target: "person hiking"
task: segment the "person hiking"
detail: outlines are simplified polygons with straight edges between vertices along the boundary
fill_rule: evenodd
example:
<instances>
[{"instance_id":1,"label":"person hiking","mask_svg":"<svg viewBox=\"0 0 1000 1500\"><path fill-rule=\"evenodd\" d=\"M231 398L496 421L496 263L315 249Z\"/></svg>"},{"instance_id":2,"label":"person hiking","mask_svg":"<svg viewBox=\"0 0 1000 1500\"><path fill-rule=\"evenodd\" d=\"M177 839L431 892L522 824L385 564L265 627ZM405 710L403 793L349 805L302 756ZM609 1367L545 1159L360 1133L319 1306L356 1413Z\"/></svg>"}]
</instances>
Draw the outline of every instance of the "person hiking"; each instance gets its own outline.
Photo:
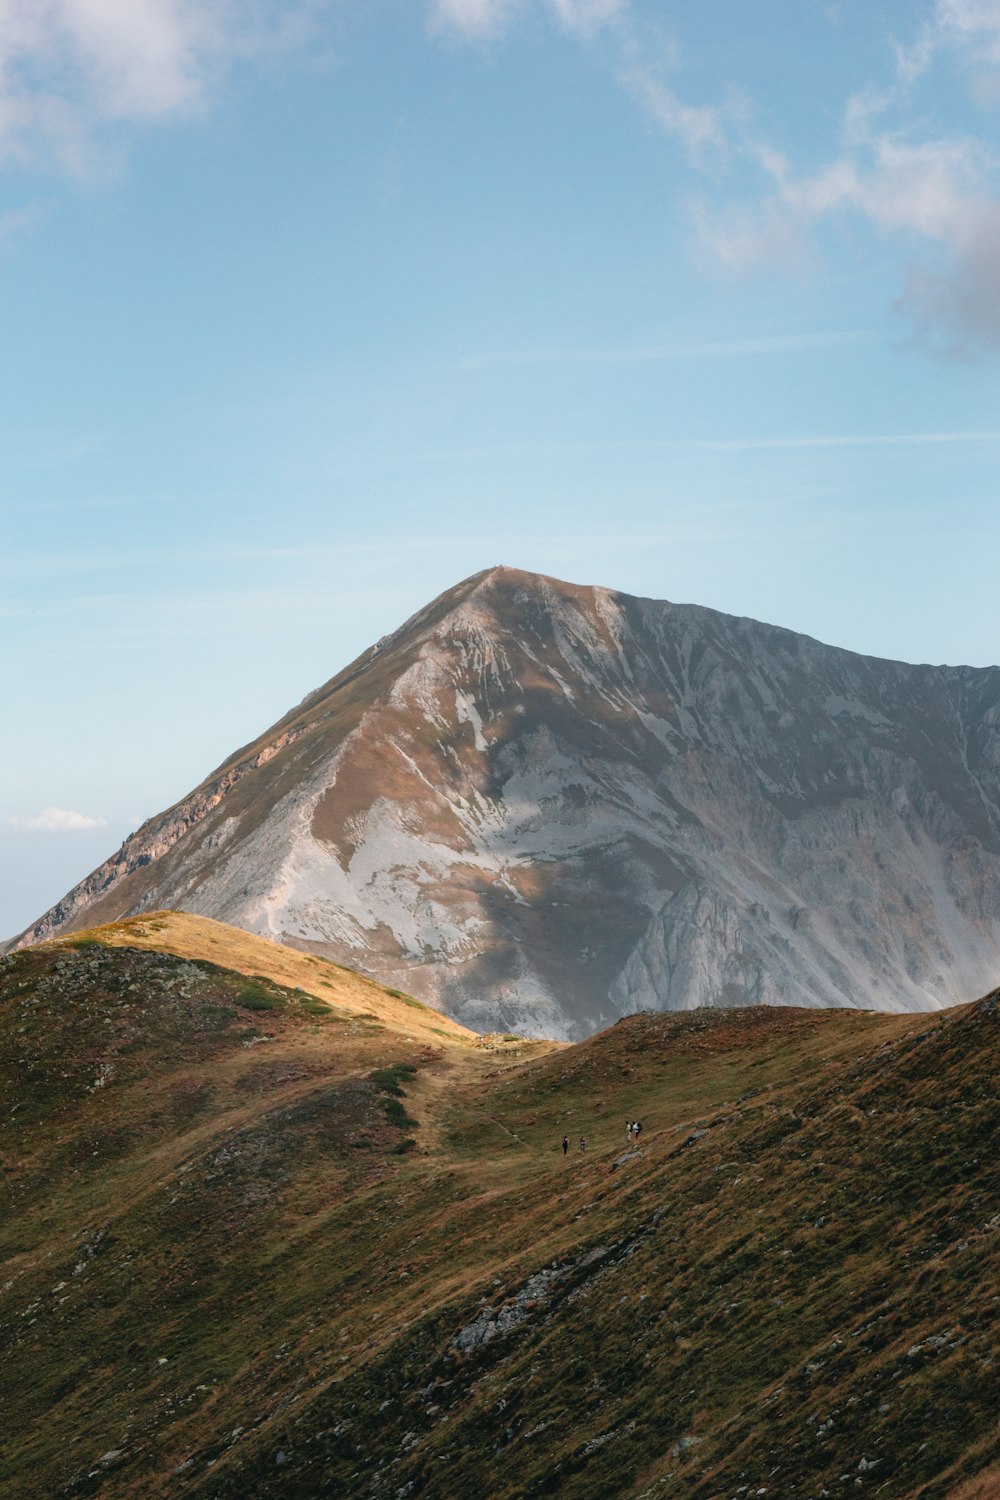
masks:
<instances>
[{"instance_id":1,"label":"person hiking","mask_svg":"<svg viewBox=\"0 0 1000 1500\"><path fill-rule=\"evenodd\" d=\"M587 1148L587 1141L585 1136L581 1136L579 1143L579 1149L581 1152L585 1152Z\"/></svg>"},{"instance_id":2,"label":"person hiking","mask_svg":"<svg viewBox=\"0 0 1000 1500\"><path fill-rule=\"evenodd\" d=\"M633 1123L630 1121L626 1121L626 1132L627 1140L631 1141L633 1129Z\"/></svg>"},{"instance_id":3,"label":"person hiking","mask_svg":"<svg viewBox=\"0 0 1000 1500\"><path fill-rule=\"evenodd\" d=\"M569 1145L569 1139L567 1135L564 1135L562 1142L562 1148L564 1156L568 1153Z\"/></svg>"},{"instance_id":4,"label":"person hiking","mask_svg":"<svg viewBox=\"0 0 1000 1500\"><path fill-rule=\"evenodd\" d=\"M637 1121L633 1123L633 1135L636 1140L639 1138L642 1128L641 1122Z\"/></svg>"}]
</instances>

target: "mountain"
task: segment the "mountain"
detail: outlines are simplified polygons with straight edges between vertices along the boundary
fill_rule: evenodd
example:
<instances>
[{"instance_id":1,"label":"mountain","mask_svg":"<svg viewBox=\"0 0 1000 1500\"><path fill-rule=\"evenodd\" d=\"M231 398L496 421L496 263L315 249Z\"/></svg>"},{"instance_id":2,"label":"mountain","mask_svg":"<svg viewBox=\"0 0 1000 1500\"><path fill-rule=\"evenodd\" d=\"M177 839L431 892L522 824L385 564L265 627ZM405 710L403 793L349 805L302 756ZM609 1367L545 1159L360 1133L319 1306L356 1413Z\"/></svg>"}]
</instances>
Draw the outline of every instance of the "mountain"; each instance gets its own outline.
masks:
<instances>
[{"instance_id":1,"label":"mountain","mask_svg":"<svg viewBox=\"0 0 1000 1500\"><path fill-rule=\"evenodd\" d=\"M5 1379L0 1494L21 1500L100 1495L101 1500L279 1500L562 1496L699 1500L766 1495L791 1500L859 1492L890 1500L987 1500L1000 1486L996 1351L1000 1335L997 1064L1000 994L929 1017L771 1007L635 1015L574 1046L472 1035L420 1004L323 961L189 915L154 913L0 958L0 1358ZM625 1139L625 1118L644 1122L639 1140Z\"/></svg>"},{"instance_id":2,"label":"mountain","mask_svg":"<svg viewBox=\"0 0 1000 1500\"><path fill-rule=\"evenodd\" d=\"M928 1011L984 993L1000 970L1000 669L911 665L859 656L755 621L497 568L464 581L411 618L232 758L181 802L147 824L18 940L26 944L162 906L203 914L335 959L414 993L468 1025L572 1039L635 1010L770 1004Z\"/></svg>"}]
</instances>

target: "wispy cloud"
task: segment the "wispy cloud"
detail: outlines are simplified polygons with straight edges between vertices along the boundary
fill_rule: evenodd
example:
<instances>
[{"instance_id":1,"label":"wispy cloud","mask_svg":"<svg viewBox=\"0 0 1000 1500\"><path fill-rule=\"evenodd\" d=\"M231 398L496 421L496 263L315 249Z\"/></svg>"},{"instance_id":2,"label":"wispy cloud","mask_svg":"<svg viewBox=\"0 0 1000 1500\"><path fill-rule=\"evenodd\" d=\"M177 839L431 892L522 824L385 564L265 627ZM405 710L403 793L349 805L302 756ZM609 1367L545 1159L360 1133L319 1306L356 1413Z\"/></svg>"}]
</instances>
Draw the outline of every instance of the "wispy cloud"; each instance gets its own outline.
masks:
<instances>
[{"instance_id":1,"label":"wispy cloud","mask_svg":"<svg viewBox=\"0 0 1000 1500\"><path fill-rule=\"evenodd\" d=\"M825 350L866 341L876 337L869 329L771 335L729 340L680 342L680 343L605 349L546 348L484 352L467 356L460 361L462 369L485 369L501 367L525 367L555 364L621 366L670 361L743 358L753 356Z\"/></svg>"},{"instance_id":2,"label":"wispy cloud","mask_svg":"<svg viewBox=\"0 0 1000 1500\"><path fill-rule=\"evenodd\" d=\"M799 271L808 268L814 257L804 226L782 205L773 201L745 203L717 203L700 194L693 194L688 201L687 210L693 232L697 260L702 270L720 273L724 277L741 277L761 271L782 270Z\"/></svg>"},{"instance_id":3,"label":"wispy cloud","mask_svg":"<svg viewBox=\"0 0 1000 1500\"><path fill-rule=\"evenodd\" d=\"M689 194L685 203L699 265L733 277L766 270L809 269L816 261L823 227L859 219L894 247L902 262L902 288L894 305L920 341L946 357L969 358L1000 348L1000 156L992 142L966 135L927 132L924 115L914 103L916 91L932 73L941 90L954 89L957 76L978 96L1000 103L1000 0L929 0L908 41L885 36L883 76L861 86L844 101L838 141L826 162L805 166L760 133L753 103L732 84L716 99L690 99L677 87L678 47L658 26L652 28L623 0L430 0L430 29L475 41L496 40L519 18L545 13L571 35L587 39L604 32L608 66L658 129L678 144L694 167L709 174L710 187ZM484 357L482 364L675 358L655 350L603 355L543 351ZM743 190L735 196L730 186L738 177Z\"/></svg>"},{"instance_id":4,"label":"wispy cloud","mask_svg":"<svg viewBox=\"0 0 1000 1500\"><path fill-rule=\"evenodd\" d=\"M623 16L630 0L431 0L427 23L432 33L449 33L465 40L481 42L498 39L517 18L539 9L569 34L586 39Z\"/></svg>"},{"instance_id":5,"label":"wispy cloud","mask_svg":"<svg viewBox=\"0 0 1000 1500\"><path fill-rule=\"evenodd\" d=\"M22 831L56 833L88 831L107 826L107 820L103 817L95 817L51 805L32 817L10 817L6 820L10 825Z\"/></svg>"},{"instance_id":6,"label":"wispy cloud","mask_svg":"<svg viewBox=\"0 0 1000 1500\"><path fill-rule=\"evenodd\" d=\"M889 434L865 434L765 437L738 439L694 440L694 446L715 451L735 451L784 449L839 448L914 446L1000 442L1000 430L987 431L925 432Z\"/></svg>"},{"instance_id":7,"label":"wispy cloud","mask_svg":"<svg viewBox=\"0 0 1000 1500\"><path fill-rule=\"evenodd\" d=\"M985 69L1000 99L1000 3L996 0L937 0L907 45L887 41L888 75L880 85L869 85L846 99L837 151L820 167L798 170L789 155L759 138L743 119L732 117L727 140L743 169L758 173L764 189L733 203L718 193L694 198L691 209L699 256L732 274L809 264L816 231L827 224L859 218L902 252L909 264L895 309L932 350L947 357L970 358L1000 348L1000 158L992 141L965 134L927 134L913 96L918 84L937 69L941 88L955 87L944 70L958 62L982 94Z\"/></svg>"},{"instance_id":8,"label":"wispy cloud","mask_svg":"<svg viewBox=\"0 0 1000 1500\"><path fill-rule=\"evenodd\" d=\"M677 139L695 164L703 164L729 155L729 143L725 109L715 105L687 102L667 83L663 76L652 69L630 36L626 42L623 58L617 69L618 82L634 96L663 132Z\"/></svg>"},{"instance_id":9,"label":"wispy cloud","mask_svg":"<svg viewBox=\"0 0 1000 1500\"><path fill-rule=\"evenodd\" d=\"M623 16L628 8L629 0L548 0L548 7L565 30L577 35L587 37Z\"/></svg>"},{"instance_id":10,"label":"wispy cloud","mask_svg":"<svg viewBox=\"0 0 1000 1500\"><path fill-rule=\"evenodd\" d=\"M463 38L480 41L493 39L499 36L518 13L524 9L523 0L434 0L429 9L428 24L432 33L451 33Z\"/></svg>"},{"instance_id":11,"label":"wispy cloud","mask_svg":"<svg viewBox=\"0 0 1000 1500\"><path fill-rule=\"evenodd\" d=\"M17 582L91 574L129 572L178 564L186 564L208 557L208 551L193 546L186 548L152 548L144 550L124 550L80 551L62 553L51 551L21 552L9 551L0 558L0 578Z\"/></svg>"},{"instance_id":12,"label":"wispy cloud","mask_svg":"<svg viewBox=\"0 0 1000 1500\"><path fill-rule=\"evenodd\" d=\"M35 228L51 206L49 200L35 199L27 203L0 213L0 242L6 241Z\"/></svg>"},{"instance_id":13,"label":"wispy cloud","mask_svg":"<svg viewBox=\"0 0 1000 1500\"><path fill-rule=\"evenodd\" d=\"M931 275L912 273L898 307L931 332L931 324L951 344L1000 341L1000 315L995 310L996 292L1000 291L1000 205L993 196L994 158L983 143L972 139L939 139L916 142L883 131L851 142L841 154L813 172L797 173L786 155L755 144L747 150L770 184L770 191L751 204L699 202L693 219L701 248L728 270L740 273L804 258L812 231L828 221L860 215L882 236L894 237L915 252L921 244L946 252L948 268Z\"/></svg>"},{"instance_id":14,"label":"wispy cloud","mask_svg":"<svg viewBox=\"0 0 1000 1500\"><path fill-rule=\"evenodd\" d=\"M167 120L202 110L217 82L234 60L262 50L284 49L302 42L318 0L152 0L2 0L0 7L0 156L12 160L53 163L77 173L93 167L97 139L107 127Z\"/></svg>"},{"instance_id":15,"label":"wispy cloud","mask_svg":"<svg viewBox=\"0 0 1000 1500\"><path fill-rule=\"evenodd\" d=\"M636 453L655 454L689 450L727 452L792 449L842 449L876 447L908 447L1000 443L1000 429L992 430L892 433L888 434L819 434L702 438L697 437L641 441L626 440L567 443L544 443L489 446L436 450L413 454L411 462L440 463L494 460L500 458L548 459L554 457Z\"/></svg>"},{"instance_id":16,"label":"wispy cloud","mask_svg":"<svg viewBox=\"0 0 1000 1500\"><path fill-rule=\"evenodd\" d=\"M934 23L943 42L955 45L965 50L974 49L975 57L982 62L1000 65L1000 7L995 0L937 0L934 16Z\"/></svg>"}]
</instances>

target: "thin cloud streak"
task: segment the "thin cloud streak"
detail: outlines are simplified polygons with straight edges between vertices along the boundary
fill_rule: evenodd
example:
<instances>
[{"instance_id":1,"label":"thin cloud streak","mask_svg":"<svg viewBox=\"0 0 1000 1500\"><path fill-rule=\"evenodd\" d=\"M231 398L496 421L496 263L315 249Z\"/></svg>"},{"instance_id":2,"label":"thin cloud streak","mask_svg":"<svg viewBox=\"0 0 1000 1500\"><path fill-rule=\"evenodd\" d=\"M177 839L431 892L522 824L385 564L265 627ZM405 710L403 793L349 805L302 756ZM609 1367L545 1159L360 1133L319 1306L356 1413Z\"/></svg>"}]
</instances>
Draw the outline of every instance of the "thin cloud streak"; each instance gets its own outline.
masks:
<instances>
[{"instance_id":1,"label":"thin cloud streak","mask_svg":"<svg viewBox=\"0 0 1000 1500\"><path fill-rule=\"evenodd\" d=\"M498 534L494 536L448 537L394 541L378 541L308 549L262 549L240 555L253 558L334 560L345 556L370 557L376 560L397 558L404 559L415 553L429 552L436 556L445 551L467 554L474 551L492 556L499 562L481 564L483 568L495 565L516 565L507 558L514 544L509 535ZM699 520L658 528L654 531L595 533L568 538L563 533L539 534L532 537L532 545L540 549L605 548L612 546L628 547L671 542L701 533L701 523L706 516L729 515L739 507L728 504L699 506Z\"/></svg>"},{"instance_id":2,"label":"thin cloud streak","mask_svg":"<svg viewBox=\"0 0 1000 1500\"><path fill-rule=\"evenodd\" d=\"M537 349L488 352L465 357L459 362L462 369L535 366L553 364L623 365L681 360L740 358L750 356L823 350L872 340L876 336L872 330L848 330L837 332L780 335L743 339L605 349Z\"/></svg>"},{"instance_id":3,"label":"thin cloud streak","mask_svg":"<svg viewBox=\"0 0 1000 1500\"><path fill-rule=\"evenodd\" d=\"M731 452L777 449L844 448L892 446L898 447L1000 442L1000 430L883 434L846 434L729 438L681 438L642 442L625 441L612 442L518 445L436 451L413 455L411 462L474 462L514 457L535 458L608 454L673 452L685 450Z\"/></svg>"},{"instance_id":4,"label":"thin cloud streak","mask_svg":"<svg viewBox=\"0 0 1000 1500\"><path fill-rule=\"evenodd\" d=\"M129 551L79 552L71 554L12 552L0 560L0 577L20 583L28 578L36 580L92 573L110 573L171 565L186 565L211 561L211 552L193 545L186 548L170 548Z\"/></svg>"},{"instance_id":5,"label":"thin cloud streak","mask_svg":"<svg viewBox=\"0 0 1000 1500\"><path fill-rule=\"evenodd\" d=\"M841 448L879 446L908 446L992 442L1000 442L1000 431L882 434L863 434L718 440L698 440L686 445L714 451L735 451L806 448Z\"/></svg>"}]
</instances>

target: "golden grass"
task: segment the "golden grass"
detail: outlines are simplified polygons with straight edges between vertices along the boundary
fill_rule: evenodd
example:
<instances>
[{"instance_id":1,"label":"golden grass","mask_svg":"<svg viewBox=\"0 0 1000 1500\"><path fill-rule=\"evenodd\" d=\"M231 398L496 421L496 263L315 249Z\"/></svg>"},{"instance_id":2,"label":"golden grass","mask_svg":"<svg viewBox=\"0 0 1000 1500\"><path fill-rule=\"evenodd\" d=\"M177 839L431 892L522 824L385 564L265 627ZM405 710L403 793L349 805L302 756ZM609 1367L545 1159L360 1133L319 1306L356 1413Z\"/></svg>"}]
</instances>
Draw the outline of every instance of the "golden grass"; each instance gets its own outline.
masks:
<instances>
[{"instance_id":1,"label":"golden grass","mask_svg":"<svg viewBox=\"0 0 1000 1500\"><path fill-rule=\"evenodd\" d=\"M1000 1495L1000 1469L994 1469L989 1473L982 1475L952 1491L948 1496L948 1500L996 1500Z\"/></svg>"},{"instance_id":2,"label":"golden grass","mask_svg":"<svg viewBox=\"0 0 1000 1500\"><path fill-rule=\"evenodd\" d=\"M479 1042L477 1034L412 997L395 994L373 980L316 955L303 953L211 919L177 911L164 910L129 918L59 938L39 947L73 946L83 941L96 941L107 947L130 947L209 962L247 976L263 976L280 985L300 989L346 1015L369 1015L384 1025L416 1039L470 1046Z\"/></svg>"}]
</instances>

